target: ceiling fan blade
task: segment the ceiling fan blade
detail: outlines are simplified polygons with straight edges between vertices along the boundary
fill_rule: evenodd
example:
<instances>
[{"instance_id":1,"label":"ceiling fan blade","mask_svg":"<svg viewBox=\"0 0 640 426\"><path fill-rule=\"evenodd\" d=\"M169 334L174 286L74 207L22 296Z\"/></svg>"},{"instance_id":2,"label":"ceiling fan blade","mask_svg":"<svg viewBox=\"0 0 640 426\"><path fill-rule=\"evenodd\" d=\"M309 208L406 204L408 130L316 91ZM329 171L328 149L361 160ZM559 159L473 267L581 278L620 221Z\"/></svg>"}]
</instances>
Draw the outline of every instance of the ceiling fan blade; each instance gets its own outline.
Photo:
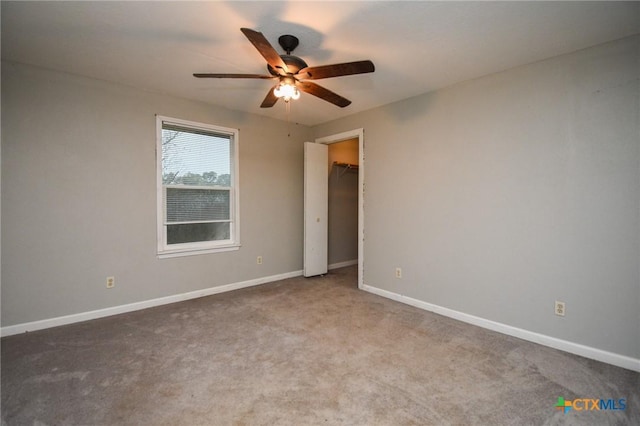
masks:
<instances>
[{"instance_id":1,"label":"ceiling fan blade","mask_svg":"<svg viewBox=\"0 0 640 426\"><path fill-rule=\"evenodd\" d=\"M274 92L274 88L278 86L276 85L269 90L261 105L259 106L262 108L269 108L273 106L274 106L278 99L279 98L275 96Z\"/></svg>"},{"instance_id":2,"label":"ceiling fan blade","mask_svg":"<svg viewBox=\"0 0 640 426\"><path fill-rule=\"evenodd\" d=\"M235 78L258 79L272 79L277 78L273 76L254 74L244 74L222 73L194 73L193 76L199 78Z\"/></svg>"},{"instance_id":3,"label":"ceiling fan blade","mask_svg":"<svg viewBox=\"0 0 640 426\"><path fill-rule=\"evenodd\" d=\"M267 40L262 33L246 28L240 28L243 33L265 59L270 66L277 70L280 70L282 75L288 74L288 68L280 56Z\"/></svg>"},{"instance_id":4,"label":"ceiling fan blade","mask_svg":"<svg viewBox=\"0 0 640 426\"><path fill-rule=\"evenodd\" d=\"M369 60L363 60L365 61L360 61L345 63L313 67L308 67L300 70L296 76L303 79L312 80L336 77L350 75L374 72L375 68L374 64Z\"/></svg>"},{"instance_id":5,"label":"ceiling fan blade","mask_svg":"<svg viewBox=\"0 0 640 426\"><path fill-rule=\"evenodd\" d=\"M302 81L298 81L296 85L299 89L305 92L320 98L326 101L343 108L351 104L351 101L321 86L311 82Z\"/></svg>"}]
</instances>

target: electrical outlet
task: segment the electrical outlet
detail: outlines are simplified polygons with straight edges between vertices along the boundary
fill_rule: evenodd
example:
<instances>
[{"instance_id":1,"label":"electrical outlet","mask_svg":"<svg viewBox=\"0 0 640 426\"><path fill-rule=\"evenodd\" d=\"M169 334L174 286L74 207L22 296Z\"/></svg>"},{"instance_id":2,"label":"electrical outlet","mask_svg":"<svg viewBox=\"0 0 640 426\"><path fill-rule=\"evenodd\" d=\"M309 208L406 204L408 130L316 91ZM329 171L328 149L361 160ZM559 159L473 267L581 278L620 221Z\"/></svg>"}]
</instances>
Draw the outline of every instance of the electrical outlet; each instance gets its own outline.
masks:
<instances>
[{"instance_id":1,"label":"electrical outlet","mask_svg":"<svg viewBox=\"0 0 640 426\"><path fill-rule=\"evenodd\" d=\"M257 264L259 265L263 264L263 260L262 256L257 256Z\"/></svg>"},{"instance_id":2,"label":"electrical outlet","mask_svg":"<svg viewBox=\"0 0 640 426\"><path fill-rule=\"evenodd\" d=\"M564 302L559 301L555 301L555 314L559 316L565 316L566 311L565 304Z\"/></svg>"},{"instance_id":3,"label":"electrical outlet","mask_svg":"<svg viewBox=\"0 0 640 426\"><path fill-rule=\"evenodd\" d=\"M400 267L396 267L395 272L395 277L399 279L403 278L402 277L402 269Z\"/></svg>"},{"instance_id":4,"label":"electrical outlet","mask_svg":"<svg viewBox=\"0 0 640 426\"><path fill-rule=\"evenodd\" d=\"M106 288L114 288L115 286L115 278L112 276L106 278Z\"/></svg>"}]
</instances>

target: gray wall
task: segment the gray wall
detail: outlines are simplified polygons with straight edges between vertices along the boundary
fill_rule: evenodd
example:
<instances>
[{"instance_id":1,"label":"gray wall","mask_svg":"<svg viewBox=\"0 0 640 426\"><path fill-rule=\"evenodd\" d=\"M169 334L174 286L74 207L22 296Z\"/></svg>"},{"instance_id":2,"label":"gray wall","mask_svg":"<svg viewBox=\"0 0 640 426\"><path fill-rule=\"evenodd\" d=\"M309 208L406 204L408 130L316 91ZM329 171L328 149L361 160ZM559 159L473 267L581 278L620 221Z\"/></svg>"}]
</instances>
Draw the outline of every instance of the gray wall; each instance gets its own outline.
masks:
<instances>
[{"instance_id":1,"label":"gray wall","mask_svg":"<svg viewBox=\"0 0 640 426\"><path fill-rule=\"evenodd\" d=\"M312 139L311 129L293 125L289 139L287 126L278 121L103 82L11 63L2 63L2 325L6 326L120 305L278 274L302 270L302 247L303 141ZM231 127L240 128L240 197L241 247L240 251L159 260L156 255L155 114ZM105 289L105 277L115 275L116 288ZM256 265L256 255L264 256L264 265Z\"/></svg>"},{"instance_id":2,"label":"gray wall","mask_svg":"<svg viewBox=\"0 0 640 426\"><path fill-rule=\"evenodd\" d=\"M333 264L350 261L357 261L358 257L358 169L347 169L337 166L333 166L334 162L357 165L359 161L359 141L358 138L328 145L329 172L328 191L328 264Z\"/></svg>"},{"instance_id":3,"label":"gray wall","mask_svg":"<svg viewBox=\"0 0 640 426\"><path fill-rule=\"evenodd\" d=\"M317 138L361 127L365 129L365 205L364 280L365 284L475 316L635 358L640 358L640 111L640 37L637 36L481 78L316 127ZM553 312L554 300L566 301L566 318L556 317ZM403 267L403 279L394 278L394 267Z\"/></svg>"},{"instance_id":4,"label":"gray wall","mask_svg":"<svg viewBox=\"0 0 640 426\"><path fill-rule=\"evenodd\" d=\"M27 66L2 63L2 326L10 325L108 307L302 269L302 141L363 127L365 131L365 283L461 312L635 358L640 358L640 112L639 66L640 37L634 37L467 82L310 129L297 125L287 139L287 125L265 118ZM242 248L236 252L158 260L156 256L155 199L155 114L240 128L240 161ZM567 302L567 317L553 315L553 300ZM116 276L116 289L105 290L105 276ZM395 266L403 267L403 279L394 278ZM264 255L264 266L255 265L255 256Z\"/></svg>"}]
</instances>

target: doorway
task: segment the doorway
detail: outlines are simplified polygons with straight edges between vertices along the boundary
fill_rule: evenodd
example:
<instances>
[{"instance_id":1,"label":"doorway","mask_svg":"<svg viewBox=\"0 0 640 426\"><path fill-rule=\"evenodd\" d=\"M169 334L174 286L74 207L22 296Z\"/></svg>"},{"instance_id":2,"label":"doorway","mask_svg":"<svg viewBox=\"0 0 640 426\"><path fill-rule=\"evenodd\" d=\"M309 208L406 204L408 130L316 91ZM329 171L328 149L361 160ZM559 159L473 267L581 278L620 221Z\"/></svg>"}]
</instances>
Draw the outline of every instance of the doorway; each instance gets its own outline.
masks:
<instances>
[{"instance_id":1,"label":"doorway","mask_svg":"<svg viewBox=\"0 0 640 426\"><path fill-rule=\"evenodd\" d=\"M354 138L349 140L328 144L328 270L357 264L358 254L358 186L359 156L358 139Z\"/></svg>"},{"instance_id":2,"label":"doorway","mask_svg":"<svg viewBox=\"0 0 640 426\"><path fill-rule=\"evenodd\" d=\"M351 228L354 223L336 223L336 218L343 213L349 214L348 211L353 207L352 203L356 201L348 198L353 197L354 193L348 194L350 186L357 180L357 219L347 218L357 223L355 234L357 235L356 245L356 251L358 270L358 287L363 288L363 275L364 267L363 263L364 221L364 132L361 128L316 139L315 142L330 145L329 164L329 183L330 187L334 184L334 194L329 193L329 197L333 197L336 202L339 197L345 197L346 205L342 206L329 206L329 232L335 236L328 235L329 243L329 264L335 267L346 266L353 263L352 259L344 259L354 252L352 247L337 249L341 242L340 237L336 237L337 233ZM331 148L335 143L336 149ZM340 194L341 190L346 192ZM335 216L333 221L331 215ZM357 157L357 162L353 161Z\"/></svg>"}]
</instances>

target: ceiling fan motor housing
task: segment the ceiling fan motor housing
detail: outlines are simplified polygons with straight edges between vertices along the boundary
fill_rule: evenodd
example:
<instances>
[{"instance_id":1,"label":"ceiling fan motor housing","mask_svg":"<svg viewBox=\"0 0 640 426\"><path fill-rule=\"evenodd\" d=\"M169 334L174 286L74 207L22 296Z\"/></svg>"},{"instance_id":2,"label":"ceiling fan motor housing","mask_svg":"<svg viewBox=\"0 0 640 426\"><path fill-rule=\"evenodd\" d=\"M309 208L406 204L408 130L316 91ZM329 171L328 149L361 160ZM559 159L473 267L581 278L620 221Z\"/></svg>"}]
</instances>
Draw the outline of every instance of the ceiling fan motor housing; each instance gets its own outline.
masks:
<instances>
[{"instance_id":1,"label":"ceiling fan motor housing","mask_svg":"<svg viewBox=\"0 0 640 426\"><path fill-rule=\"evenodd\" d=\"M283 61L287 66L288 70L290 74L294 74L298 73L302 69L308 67L307 63L302 59L296 56L292 55L280 55ZM270 74L277 76L281 75L271 66L272 65L267 64L267 68Z\"/></svg>"}]
</instances>

